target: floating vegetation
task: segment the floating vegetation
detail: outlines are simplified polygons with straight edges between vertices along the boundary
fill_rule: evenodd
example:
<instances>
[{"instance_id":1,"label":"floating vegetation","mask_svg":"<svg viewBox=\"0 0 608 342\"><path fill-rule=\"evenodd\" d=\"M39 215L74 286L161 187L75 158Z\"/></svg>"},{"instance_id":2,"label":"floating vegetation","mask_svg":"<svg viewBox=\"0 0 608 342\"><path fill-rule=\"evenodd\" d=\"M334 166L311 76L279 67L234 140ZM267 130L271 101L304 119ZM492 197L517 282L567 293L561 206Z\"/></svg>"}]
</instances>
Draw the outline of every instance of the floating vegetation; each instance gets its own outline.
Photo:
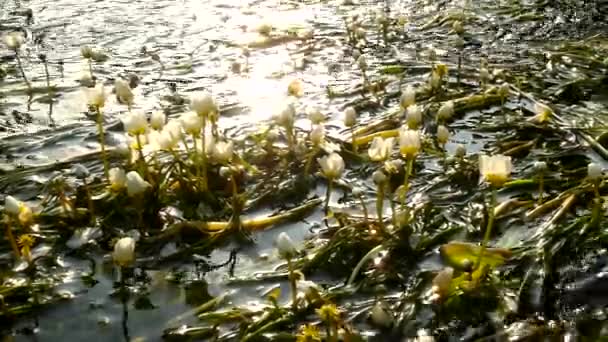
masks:
<instances>
[{"instance_id":1,"label":"floating vegetation","mask_svg":"<svg viewBox=\"0 0 608 342\"><path fill-rule=\"evenodd\" d=\"M605 335L607 233L605 215L607 141L605 129L606 37L580 25L584 39L539 43L532 31L542 29L546 36L564 38L553 19L576 12L547 4L443 2L425 7L421 1L391 6L342 2L273 4L281 14L299 16L319 6L332 14L306 17L314 27L265 20L259 25L241 24L253 8L238 9L229 4L203 5L225 14L219 27L233 27L238 33L183 31L205 40L199 46L174 37L172 22L156 22L168 38L162 45L151 38L137 51L129 39L69 47L78 67L77 86L64 84L64 60L44 43L44 27L30 32L35 11L13 12L10 26L1 26L4 46L0 77L3 89L0 188L3 194L0 251L0 327L5 334L38 334L47 338L83 340L93 329L129 340L212 341L520 340L569 339L596 340ZM59 328L55 322L58 314L75 315L77 329ZM186 4L160 4L199 24ZM49 106L46 124L35 114L42 104ZM81 110L82 119L62 121L61 115ZM237 26L230 19L237 11L242 17ZM576 21L560 19L574 28Z\"/></svg>"}]
</instances>

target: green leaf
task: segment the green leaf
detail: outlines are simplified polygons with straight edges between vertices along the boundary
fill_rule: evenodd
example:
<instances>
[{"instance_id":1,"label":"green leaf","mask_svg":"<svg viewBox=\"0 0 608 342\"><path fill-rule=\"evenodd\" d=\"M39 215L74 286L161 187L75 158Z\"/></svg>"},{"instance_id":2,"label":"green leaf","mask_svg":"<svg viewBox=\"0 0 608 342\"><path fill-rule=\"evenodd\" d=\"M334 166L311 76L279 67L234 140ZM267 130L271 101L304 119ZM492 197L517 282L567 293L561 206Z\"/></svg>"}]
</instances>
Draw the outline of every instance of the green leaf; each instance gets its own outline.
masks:
<instances>
[{"instance_id":1,"label":"green leaf","mask_svg":"<svg viewBox=\"0 0 608 342\"><path fill-rule=\"evenodd\" d=\"M451 242L440 247L440 254L443 260L451 266L461 270L466 270L471 268L471 266L475 264L479 255L481 247L474 244L463 242ZM486 248L481 263L482 266L487 265L492 268L498 267L506 262L511 257L512 253L509 249L501 248Z\"/></svg>"}]
</instances>

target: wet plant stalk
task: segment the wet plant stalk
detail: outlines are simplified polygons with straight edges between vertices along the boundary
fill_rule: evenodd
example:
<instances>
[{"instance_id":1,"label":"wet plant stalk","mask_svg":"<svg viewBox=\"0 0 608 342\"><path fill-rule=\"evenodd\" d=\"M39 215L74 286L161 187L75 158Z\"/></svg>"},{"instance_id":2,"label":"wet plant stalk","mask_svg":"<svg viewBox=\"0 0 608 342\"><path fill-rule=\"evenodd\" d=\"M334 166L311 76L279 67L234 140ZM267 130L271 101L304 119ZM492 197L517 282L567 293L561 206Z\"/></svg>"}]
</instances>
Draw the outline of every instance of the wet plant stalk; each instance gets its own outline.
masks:
<instances>
[{"instance_id":1,"label":"wet plant stalk","mask_svg":"<svg viewBox=\"0 0 608 342\"><path fill-rule=\"evenodd\" d=\"M384 205L384 188L383 184L379 184L378 186L377 193L376 205L376 209L378 224L380 228L381 231L384 231L383 209Z\"/></svg>"},{"instance_id":2,"label":"wet plant stalk","mask_svg":"<svg viewBox=\"0 0 608 342\"><path fill-rule=\"evenodd\" d=\"M192 134L193 144L193 159L195 167L194 166L195 172L194 170L196 180L199 181L201 176L201 169L199 163L198 146L196 137ZM202 190L202 181L201 183L201 192Z\"/></svg>"},{"instance_id":3,"label":"wet plant stalk","mask_svg":"<svg viewBox=\"0 0 608 342\"><path fill-rule=\"evenodd\" d=\"M496 206L496 191L495 187L492 187L491 194L490 205L488 209L488 222L480 250L474 269L476 269L480 266L482 258L490 238L494 222L494 210Z\"/></svg>"},{"instance_id":4,"label":"wet plant stalk","mask_svg":"<svg viewBox=\"0 0 608 342\"><path fill-rule=\"evenodd\" d=\"M539 181L539 190L538 205L541 205L543 202L544 184L544 175L541 173L539 176L538 183Z\"/></svg>"},{"instance_id":5,"label":"wet plant stalk","mask_svg":"<svg viewBox=\"0 0 608 342\"><path fill-rule=\"evenodd\" d=\"M348 280L346 286L350 286L353 284L356 277L359 273L361 269L367 262L378 254L384 247L382 244L380 244L369 251L359 262L355 267L352 272Z\"/></svg>"},{"instance_id":6,"label":"wet plant stalk","mask_svg":"<svg viewBox=\"0 0 608 342\"><path fill-rule=\"evenodd\" d=\"M88 66L91 78L92 80L93 78L93 73L92 62L91 58L87 58Z\"/></svg>"},{"instance_id":7,"label":"wet plant stalk","mask_svg":"<svg viewBox=\"0 0 608 342\"><path fill-rule=\"evenodd\" d=\"M409 157L407 160L407 164L406 169L403 186L403 192L401 195L401 208L403 212L405 209L407 197L407 192L409 188L409 179L412 171L414 159L413 157Z\"/></svg>"},{"instance_id":8,"label":"wet plant stalk","mask_svg":"<svg viewBox=\"0 0 608 342\"><path fill-rule=\"evenodd\" d=\"M23 68L23 66L21 60L21 59L17 50L14 50L16 59L17 61L20 72L26 84L28 89L28 93L31 94L32 92L32 88L31 84L28 79Z\"/></svg>"},{"instance_id":9,"label":"wet plant stalk","mask_svg":"<svg viewBox=\"0 0 608 342\"><path fill-rule=\"evenodd\" d=\"M311 165L314 158L318 153L319 152L319 148L315 146L311 151L311 152L306 161L304 171L304 176L305 178L308 177L310 170Z\"/></svg>"},{"instance_id":10,"label":"wet plant stalk","mask_svg":"<svg viewBox=\"0 0 608 342\"><path fill-rule=\"evenodd\" d=\"M390 184L391 183L387 182L386 187L386 193L389 194L389 202L391 209L391 213L393 225L395 227L397 227L397 223L396 210L395 204L393 200L393 195L390 190Z\"/></svg>"},{"instance_id":11,"label":"wet plant stalk","mask_svg":"<svg viewBox=\"0 0 608 342\"><path fill-rule=\"evenodd\" d=\"M206 116L203 116L202 121L202 139L201 146L202 144L201 169L201 190L206 192L208 188L207 171L207 164L206 143L205 139L207 120ZM196 147L195 150L196 152Z\"/></svg>"},{"instance_id":12,"label":"wet plant stalk","mask_svg":"<svg viewBox=\"0 0 608 342\"><path fill-rule=\"evenodd\" d=\"M48 63L46 59L45 58L44 63L45 76L46 80L47 90L50 94L51 89L50 82L50 76L48 68Z\"/></svg>"},{"instance_id":13,"label":"wet plant stalk","mask_svg":"<svg viewBox=\"0 0 608 342\"><path fill-rule=\"evenodd\" d=\"M103 124L103 117L100 107L96 106L96 114L97 127L99 136L99 140L101 148L101 153L102 161L104 169L104 176L109 183L109 168L108 161L105 148L105 136ZM138 136L138 144L140 143Z\"/></svg>"},{"instance_id":14,"label":"wet plant stalk","mask_svg":"<svg viewBox=\"0 0 608 342\"><path fill-rule=\"evenodd\" d=\"M6 233L7 239L8 239L14 254L16 258L20 258L21 256L20 249L19 251L18 245L14 236L12 232L10 221L5 225L6 229Z\"/></svg>"},{"instance_id":15,"label":"wet plant stalk","mask_svg":"<svg viewBox=\"0 0 608 342\"><path fill-rule=\"evenodd\" d=\"M325 207L325 211L326 217L329 213L329 200L330 202L331 193L333 189L333 180L329 179L328 181L327 188L325 203L324 209Z\"/></svg>"},{"instance_id":16,"label":"wet plant stalk","mask_svg":"<svg viewBox=\"0 0 608 342\"><path fill-rule=\"evenodd\" d=\"M363 196L359 195L358 198L359 201L363 211L365 224L369 227L369 217L367 207L364 200Z\"/></svg>"},{"instance_id":17,"label":"wet plant stalk","mask_svg":"<svg viewBox=\"0 0 608 342\"><path fill-rule=\"evenodd\" d=\"M84 180L83 178L83 184L87 197L87 201L89 212L90 213L92 219L94 216L94 208L93 203L92 194L88 185L85 178Z\"/></svg>"},{"instance_id":18,"label":"wet plant stalk","mask_svg":"<svg viewBox=\"0 0 608 342\"><path fill-rule=\"evenodd\" d=\"M144 155L143 154L143 146L141 140L141 134L136 134L137 150L138 150L139 158L141 161L142 173L145 177L146 179L148 173L147 166Z\"/></svg>"},{"instance_id":19,"label":"wet plant stalk","mask_svg":"<svg viewBox=\"0 0 608 342\"><path fill-rule=\"evenodd\" d=\"M351 126L350 129L351 136L351 140L352 148L354 153L357 153L358 149L358 146L355 133L354 126Z\"/></svg>"},{"instance_id":20,"label":"wet plant stalk","mask_svg":"<svg viewBox=\"0 0 608 342\"><path fill-rule=\"evenodd\" d=\"M295 312L297 308L297 284L294 272L294 267L290 257L286 258L288 267L288 275L290 286L292 301L292 308Z\"/></svg>"}]
</instances>

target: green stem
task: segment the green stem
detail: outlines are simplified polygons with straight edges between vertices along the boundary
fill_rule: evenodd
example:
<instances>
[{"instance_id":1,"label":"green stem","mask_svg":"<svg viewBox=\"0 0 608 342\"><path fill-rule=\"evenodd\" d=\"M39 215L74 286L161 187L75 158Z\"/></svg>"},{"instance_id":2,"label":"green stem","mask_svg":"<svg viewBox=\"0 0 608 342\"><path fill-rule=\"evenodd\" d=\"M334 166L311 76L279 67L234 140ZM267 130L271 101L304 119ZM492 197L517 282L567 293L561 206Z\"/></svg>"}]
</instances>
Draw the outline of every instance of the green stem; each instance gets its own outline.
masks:
<instances>
[{"instance_id":1,"label":"green stem","mask_svg":"<svg viewBox=\"0 0 608 342\"><path fill-rule=\"evenodd\" d=\"M101 148L101 154L104 170L104 176L109 183L109 168L108 161L105 148L105 136L103 124L103 116L100 108L96 105L97 121L97 126L99 137L99 141ZM138 142L139 145L139 139Z\"/></svg>"},{"instance_id":2,"label":"green stem","mask_svg":"<svg viewBox=\"0 0 608 342\"><path fill-rule=\"evenodd\" d=\"M143 168L142 173L142 174L146 180L147 179L148 169L147 171L147 166L143 153L143 146L141 142L141 134L136 134L137 149L138 151L140 162L141 167Z\"/></svg>"},{"instance_id":3,"label":"green stem","mask_svg":"<svg viewBox=\"0 0 608 342\"><path fill-rule=\"evenodd\" d=\"M318 154L319 149L316 145L311 151L311 152L308 157L305 164L304 175L304 177L307 177L310 171L310 166L311 168L312 161L317 154Z\"/></svg>"},{"instance_id":4,"label":"green stem","mask_svg":"<svg viewBox=\"0 0 608 342\"><path fill-rule=\"evenodd\" d=\"M394 228L395 227L397 227L396 209L395 204L393 200L393 196L391 195L390 188L390 184L391 183L387 182L386 187L386 193L389 194L389 202L391 209L391 214Z\"/></svg>"},{"instance_id":5,"label":"green stem","mask_svg":"<svg viewBox=\"0 0 608 342\"><path fill-rule=\"evenodd\" d=\"M359 262L355 267L352 272L347 282L346 286L352 286L356 277L361 269L365 264L367 262L371 259L376 256L376 254L380 252L384 247L382 244L380 244L369 251Z\"/></svg>"},{"instance_id":6,"label":"green stem","mask_svg":"<svg viewBox=\"0 0 608 342\"><path fill-rule=\"evenodd\" d=\"M485 251L490 238L494 222L494 210L496 206L496 189L492 186L490 205L488 209L488 222L482 243L479 254L474 269L476 269L480 266L483 255Z\"/></svg>"},{"instance_id":7,"label":"green stem","mask_svg":"<svg viewBox=\"0 0 608 342\"><path fill-rule=\"evenodd\" d=\"M358 149L358 146L355 135L354 126L352 126L350 127L351 135L351 139L352 149L354 153L357 153Z\"/></svg>"},{"instance_id":8,"label":"green stem","mask_svg":"<svg viewBox=\"0 0 608 342\"><path fill-rule=\"evenodd\" d=\"M91 58L87 58L89 70L91 78L92 79L93 79L93 75L92 62Z\"/></svg>"},{"instance_id":9,"label":"green stem","mask_svg":"<svg viewBox=\"0 0 608 342\"><path fill-rule=\"evenodd\" d=\"M329 213L329 203L331 195L331 193L333 189L333 180L329 179L328 180L327 189L325 203L325 214L328 215Z\"/></svg>"},{"instance_id":10,"label":"green stem","mask_svg":"<svg viewBox=\"0 0 608 342\"><path fill-rule=\"evenodd\" d=\"M200 182L201 191L203 191L202 186L202 181L200 181L201 175L201 169L199 165L199 160L198 147L197 140L195 135L192 135L193 143L193 156L195 175L196 182L199 183Z\"/></svg>"},{"instance_id":11,"label":"green stem","mask_svg":"<svg viewBox=\"0 0 608 342\"><path fill-rule=\"evenodd\" d=\"M8 239L14 254L18 260L21 256L20 249L19 251L18 245L14 236L12 232L11 225L12 224L10 224L12 220L11 220L5 225L6 229L6 233L7 239Z\"/></svg>"},{"instance_id":12,"label":"green stem","mask_svg":"<svg viewBox=\"0 0 608 342\"><path fill-rule=\"evenodd\" d=\"M25 72L23 68L22 63L18 52L15 48L14 53L15 51L15 56L17 61L20 72L23 78L26 83L28 90L28 91L31 96L32 90L32 88L30 83L26 76Z\"/></svg>"},{"instance_id":13,"label":"green stem","mask_svg":"<svg viewBox=\"0 0 608 342\"><path fill-rule=\"evenodd\" d=\"M207 191L208 187L207 172L207 164L206 143L205 139L206 129L206 116L203 116L202 121L202 157L201 155L202 161L201 169L202 174L201 177L201 190L203 191Z\"/></svg>"},{"instance_id":14,"label":"green stem","mask_svg":"<svg viewBox=\"0 0 608 342\"><path fill-rule=\"evenodd\" d=\"M384 187L383 183L378 185L377 193L376 208L378 224L382 233L384 230L383 210L384 206Z\"/></svg>"},{"instance_id":15,"label":"green stem","mask_svg":"<svg viewBox=\"0 0 608 342\"><path fill-rule=\"evenodd\" d=\"M46 78L47 90L49 93L51 89L50 84L50 75L48 69L48 63L45 58L44 63L45 76Z\"/></svg>"},{"instance_id":16,"label":"green stem","mask_svg":"<svg viewBox=\"0 0 608 342\"><path fill-rule=\"evenodd\" d=\"M297 284L294 273L294 267L291 258L287 258L288 271L289 275L288 274L290 284L292 301L292 308L294 312L296 311L297 307Z\"/></svg>"},{"instance_id":17,"label":"green stem","mask_svg":"<svg viewBox=\"0 0 608 342\"><path fill-rule=\"evenodd\" d=\"M407 197L407 192L409 188L409 179L412 171L414 159L413 157L408 157L407 162L406 170L404 180L403 187L403 191L401 195L401 208L403 212L405 209Z\"/></svg>"},{"instance_id":18,"label":"green stem","mask_svg":"<svg viewBox=\"0 0 608 342\"><path fill-rule=\"evenodd\" d=\"M541 173L539 176L539 192L538 205L541 205L543 202L544 184L544 175Z\"/></svg>"},{"instance_id":19,"label":"green stem","mask_svg":"<svg viewBox=\"0 0 608 342\"><path fill-rule=\"evenodd\" d=\"M365 223L369 228L369 217L367 207L364 200L363 196L358 196L358 199L362 207L362 212L363 210Z\"/></svg>"}]
</instances>

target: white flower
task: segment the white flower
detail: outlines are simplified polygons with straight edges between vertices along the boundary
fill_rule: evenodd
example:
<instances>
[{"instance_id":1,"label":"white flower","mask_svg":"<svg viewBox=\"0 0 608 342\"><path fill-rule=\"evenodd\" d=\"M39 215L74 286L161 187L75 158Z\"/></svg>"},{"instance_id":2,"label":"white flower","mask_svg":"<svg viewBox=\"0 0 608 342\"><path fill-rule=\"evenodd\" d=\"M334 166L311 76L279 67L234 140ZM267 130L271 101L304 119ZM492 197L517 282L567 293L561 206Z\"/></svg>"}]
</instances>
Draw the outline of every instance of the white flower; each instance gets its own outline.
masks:
<instances>
[{"instance_id":1,"label":"white flower","mask_svg":"<svg viewBox=\"0 0 608 342\"><path fill-rule=\"evenodd\" d=\"M486 83L490 81L491 77L491 76L487 68L483 67L479 70L480 79L482 83Z\"/></svg>"},{"instance_id":2,"label":"white flower","mask_svg":"<svg viewBox=\"0 0 608 342\"><path fill-rule=\"evenodd\" d=\"M157 130L161 130L164 126L166 121L166 116L164 112L160 111L155 111L151 114L150 121L150 125L153 129Z\"/></svg>"},{"instance_id":3,"label":"white flower","mask_svg":"<svg viewBox=\"0 0 608 342\"><path fill-rule=\"evenodd\" d=\"M455 20L452 25L452 29L456 34L460 35L464 33L464 29L463 25L461 21Z\"/></svg>"},{"instance_id":4,"label":"white flower","mask_svg":"<svg viewBox=\"0 0 608 342\"><path fill-rule=\"evenodd\" d=\"M17 215L20 213L21 209L24 205L23 202L20 201L13 197L14 196L7 195L5 198L4 210L8 213L10 214Z\"/></svg>"},{"instance_id":5,"label":"white flower","mask_svg":"<svg viewBox=\"0 0 608 342\"><path fill-rule=\"evenodd\" d=\"M383 172L380 170L376 170L372 175L372 179L375 184L379 186L385 183L388 179L384 172Z\"/></svg>"},{"instance_id":6,"label":"white flower","mask_svg":"<svg viewBox=\"0 0 608 342\"><path fill-rule=\"evenodd\" d=\"M450 135L450 133L447 127L443 125L439 125L437 128L437 134L436 132L437 140L440 145L445 145L449 139Z\"/></svg>"},{"instance_id":7,"label":"white flower","mask_svg":"<svg viewBox=\"0 0 608 342\"><path fill-rule=\"evenodd\" d=\"M386 328L390 327L393 323L393 317L388 310L388 309L384 304L380 302L376 302L373 307L371 311L371 319L374 325L379 327Z\"/></svg>"},{"instance_id":8,"label":"white flower","mask_svg":"<svg viewBox=\"0 0 608 342\"><path fill-rule=\"evenodd\" d=\"M547 168L547 163L543 161L538 161L534 163L533 168L535 172L542 173L546 171L548 167Z\"/></svg>"},{"instance_id":9,"label":"white flower","mask_svg":"<svg viewBox=\"0 0 608 342\"><path fill-rule=\"evenodd\" d=\"M445 121L450 119L454 114L454 102L450 100L443 103L439 109L437 113L437 120L440 121Z\"/></svg>"},{"instance_id":10,"label":"white flower","mask_svg":"<svg viewBox=\"0 0 608 342\"><path fill-rule=\"evenodd\" d=\"M128 196L135 196L144 192L151 185L146 181L135 171L130 171L126 176L126 182L127 192Z\"/></svg>"},{"instance_id":11,"label":"white flower","mask_svg":"<svg viewBox=\"0 0 608 342\"><path fill-rule=\"evenodd\" d=\"M86 87L90 87L95 84L94 83L93 78L92 78L90 73L89 70L82 70L79 77L78 82L80 82L81 85Z\"/></svg>"},{"instance_id":12,"label":"white flower","mask_svg":"<svg viewBox=\"0 0 608 342\"><path fill-rule=\"evenodd\" d=\"M159 149L162 150L167 151L172 150L176 146L179 141L177 138L176 140L174 136L170 131L163 129L160 133L157 138L156 144L157 144Z\"/></svg>"},{"instance_id":13,"label":"white flower","mask_svg":"<svg viewBox=\"0 0 608 342\"><path fill-rule=\"evenodd\" d=\"M131 237L125 237L120 239L115 243L113 252L112 257L116 264L122 267L128 267L134 262L135 258L135 240Z\"/></svg>"},{"instance_id":14,"label":"white flower","mask_svg":"<svg viewBox=\"0 0 608 342\"><path fill-rule=\"evenodd\" d=\"M410 129L417 129L420 124L421 124L422 120L422 110L419 105L414 104L410 106L409 106L406 111L406 121Z\"/></svg>"},{"instance_id":15,"label":"white flower","mask_svg":"<svg viewBox=\"0 0 608 342\"><path fill-rule=\"evenodd\" d=\"M177 120L170 120L163 128L163 132L166 132L172 137L176 144L181 140L183 135L182 126L181 122Z\"/></svg>"},{"instance_id":16,"label":"white flower","mask_svg":"<svg viewBox=\"0 0 608 342\"><path fill-rule=\"evenodd\" d=\"M291 258L297 253L297 249L294 243L289 236L289 235L282 231L278 236L276 240L276 245L280 256L284 258Z\"/></svg>"},{"instance_id":17,"label":"white flower","mask_svg":"<svg viewBox=\"0 0 608 342\"><path fill-rule=\"evenodd\" d=\"M407 158L412 158L416 156L419 152L421 147L420 136L419 131L415 130L410 130L404 127L399 130L399 141L400 151L403 156Z\"/></svg>"},{"instance_id":18,"label":"white flower","mask_svg":"<svg viewBox=\"0 0 608 342\"><path fill-rule=\"evenodd\" d=\"M358 26L354 31L355 36L359 39L363 39L363 41L366 37L366 32L362 27Z\"/></svg>"},{"instance_id":19,"label":"white flower","mask_svg":"<svg viewBox=\"0 0 608 342\"><path fill-rule=\"evenodd\" d=\"M134 111L128 113L122 120L125 131L132 135L137 135L144 134L147 129L147 122L146 115L141 111Z\"/></svg>"},{"instance_id":20,"label":"white flower","mask_svg":"<svg viewBox=\"0 0 608 342\"><path fill-rule=\"evenodd\" d=\"M295 107L293 103L286 103L274 116L274 120L276 124L285 128L289 128L292 127L295 119Z\"/></svg>"},{"instance_id":21,"label":"white flower","mask_svg":"<svg viewBox=\"0 0 608 342\"><path fill-rule=\"evenodd\" d=\"M323 175L330 180L338 179L342 174L344 170L345 166L344 162L342 158L338 153L332 153L328 155L321 158L317 159L321 167Z\"/></svg>"},{"instance_id":22,"label":"white flower","mask_svg":"<svg viewBox=\"0 0 608 342\"><path fill-rule=\"evenodd\" d=\"M588 178L592 180L596 180L602 177L602 171L601 166L595 163L591 163L589 164L588 165Z\"/></svg>"},{"instance_id":23,"label":"white flower","mask_svg":"<svg viewBox=\"0 0 608 342\"><path fill-rule=\"evenodd\" d=\"M363 71L367 70L368 66L368 64L365 55L360 55L362 56L359 56L356 62L359 68Z\"/></svg>"},{"instance_id":24,"label":"white flower","mask_svg":"<svg viewBox=\"0 0 608 342\"><path fill-rule=\"evenodd\" d=\"M318 108L314 107L308 107L306 110L309 119L312 123L313 124L319 124L325 121L325 116Z\"/></svg>"},{"instance_id":25,"label":"white flower","mask_svg":"<svg viewBox=\"0 0 608 342\"><path fill-rule=\"evenodd\" d=\"M190 108L200 116L207 116L218 111L218 107L212 95L208 92L200 92L192 95L190 103Z\"/></svg>"},{"instance_id":26,"label":"white flower","mask_svg":"<svg viewBox=\"0 0 608 342\"><path fill-rule=\"evenodd\" d=\"M117 79L115 82L115 89L116 95L120 102L129 105L129 106L133 104L134 96L134 95L128 82L125 81L121 79Z\"/></svg>"},{"instance_id":27,"label":"white flower","mask_svg":"<svg viewBox=\"0 0 608 342\"><path fill-rule=\"evenodd\" d=\"M202 118L194 112L190 112L183 114L180 118L181 124L183 128L186 133L194 136L199 135L202 128Z\"/></svg>"},{"instance_id":28,"label":"white flower","mask_svg":"<svg viewBox=\"0 0 608 342\"><path fill-rule=\"evenodd\" d=\"M317 146L321 145L324 140L325 136L325 132L324 127L323 125L315 125L311 131L310 134L310 139L313 145Z\"/></svg>"},{"instance_id":29,"label":"white flower","mask_svg":"<svg viewBox=\"0 0 608 342\"><path fill-rule=\"evenodd\" d=\"M88 59L92 58L93 53L94 53L92 48L91 47L87 45L83 45L80 49L81 54L83 58Z\"/></svg>"},{"instance_id":30,"label":"white flower","mask_svg":"<svg viewBox=\"0 0 608 342\"><path fill-rule=\"evenodd\" d=\"M479 159L479 165L480 173L483 179L489 183L495 186L501 186L509 179L512 168L511 157L502 155L486 156L488 155L481 155Z\"/></svg>"},{"instance_id":31,"label":"white flower","mask_svg":"<svg viewBox=\"0 0 608 342\"><path fill-rule=\"evenodd\" d=\"M126 180L127 182L125 171L120 168L116 167L109 170L108 173L110 185L110 188L114 191L118 191L122 189L126 186Z\"/></svg>"},{"instance_id":32,"label":"white flower","mask_svg":"<svg viewBox=\"0 0 608 342\"><path fill-rule=\"evenodd\" d=\"M506 98L509 94L510 90L510 86L509 83L505 83L507 82L503 83L502 83L499 88L498 93L501 97Z\"/></svg>"},{"instance_id":33,"label":"white flower","mask_svg":"<svg viewBox=\"0 0 608 342\"><path fill-rule=\"evenodd\" d=\"M344 125L347 127L351 127L355 125L356 123L357 117L357 113L354 107L347 107L344 112Z\"/></svg>"},{"instance_id":34,"label":"white flower","mask_svg":"<svg viewBox=\"0 0 608 342\"><path fill-rule=\"evenodd\" d=\"M4 41L7 46L9 49L16 50L20 48L25 40L23 34L20 32L10 32L4 36Z\"/></svg>"},{"instance_id":35,"label":"white flower","mask_svg":"<svg viewBox=\"0 0 608 342\"><path fill-rule=\"evenodd\" d=\"M400 104L403 109L407 109L411 105L415 104L416 97L416 93L414 89L411 85L408 85L402 93L400 100Z\"/></svg>"},{"instance_id":36,"label":"white flower","mask_svg":"<svg viewBox=\"0 0 608 342\"><path fill-rule=\"evenodd\" d=\"M450 267L446 267L446 268L438 272L436 276L433 278L432 283L433 284L432 288L433 296L435 300L444 300L449 295L450 287L453 277L454 269Z\"/></svg>"},{"instance_id":37,"label":"white flower","mask_svg":"<svg viewBox=\"0 0 608 342\"><path fill-rule=\"evenodd\" d=\"M100 83L93 88L87 88L86 93L87 101L89 105L99 108L103 108L105 104L106 97L107 97L104 85Z\"/></svg>"},{"instance_id":38,"label":"white flower","mask_svg":"<svg viewBox=\"0 0 608 342\"><path fill-rule=\"evenodd\" d=\"M212 155L215 160L220 163L225 164L229 162L232 158L233 154L233 141L226 142L222 141L219 141L214 144Z\"/></svg>"},{"instance_id":39,"label":"white flower","mask_svg":"<svg viewBox=\"0 0 608 342\"><path fill-rule=\"evenodd\" d=\"M375 137L372 142L368 150L368 154L371 160L376 162L383 161L387 160L391 153L393 148L395 139L391 137L391 138L384 139L381 137Z\"/></svg>"},{"instance_id":40,"label":"white flower","mask_svg":"<svg viewBox=\"0 0 608 342\"><path fill-rule=\"evenodd\" d=\"M455 151L454 149L454 156L458 158L463 158L466 154L467 151L465 146L463 144L458 144L456 147Z\"/></svg>"}]
</instances>

